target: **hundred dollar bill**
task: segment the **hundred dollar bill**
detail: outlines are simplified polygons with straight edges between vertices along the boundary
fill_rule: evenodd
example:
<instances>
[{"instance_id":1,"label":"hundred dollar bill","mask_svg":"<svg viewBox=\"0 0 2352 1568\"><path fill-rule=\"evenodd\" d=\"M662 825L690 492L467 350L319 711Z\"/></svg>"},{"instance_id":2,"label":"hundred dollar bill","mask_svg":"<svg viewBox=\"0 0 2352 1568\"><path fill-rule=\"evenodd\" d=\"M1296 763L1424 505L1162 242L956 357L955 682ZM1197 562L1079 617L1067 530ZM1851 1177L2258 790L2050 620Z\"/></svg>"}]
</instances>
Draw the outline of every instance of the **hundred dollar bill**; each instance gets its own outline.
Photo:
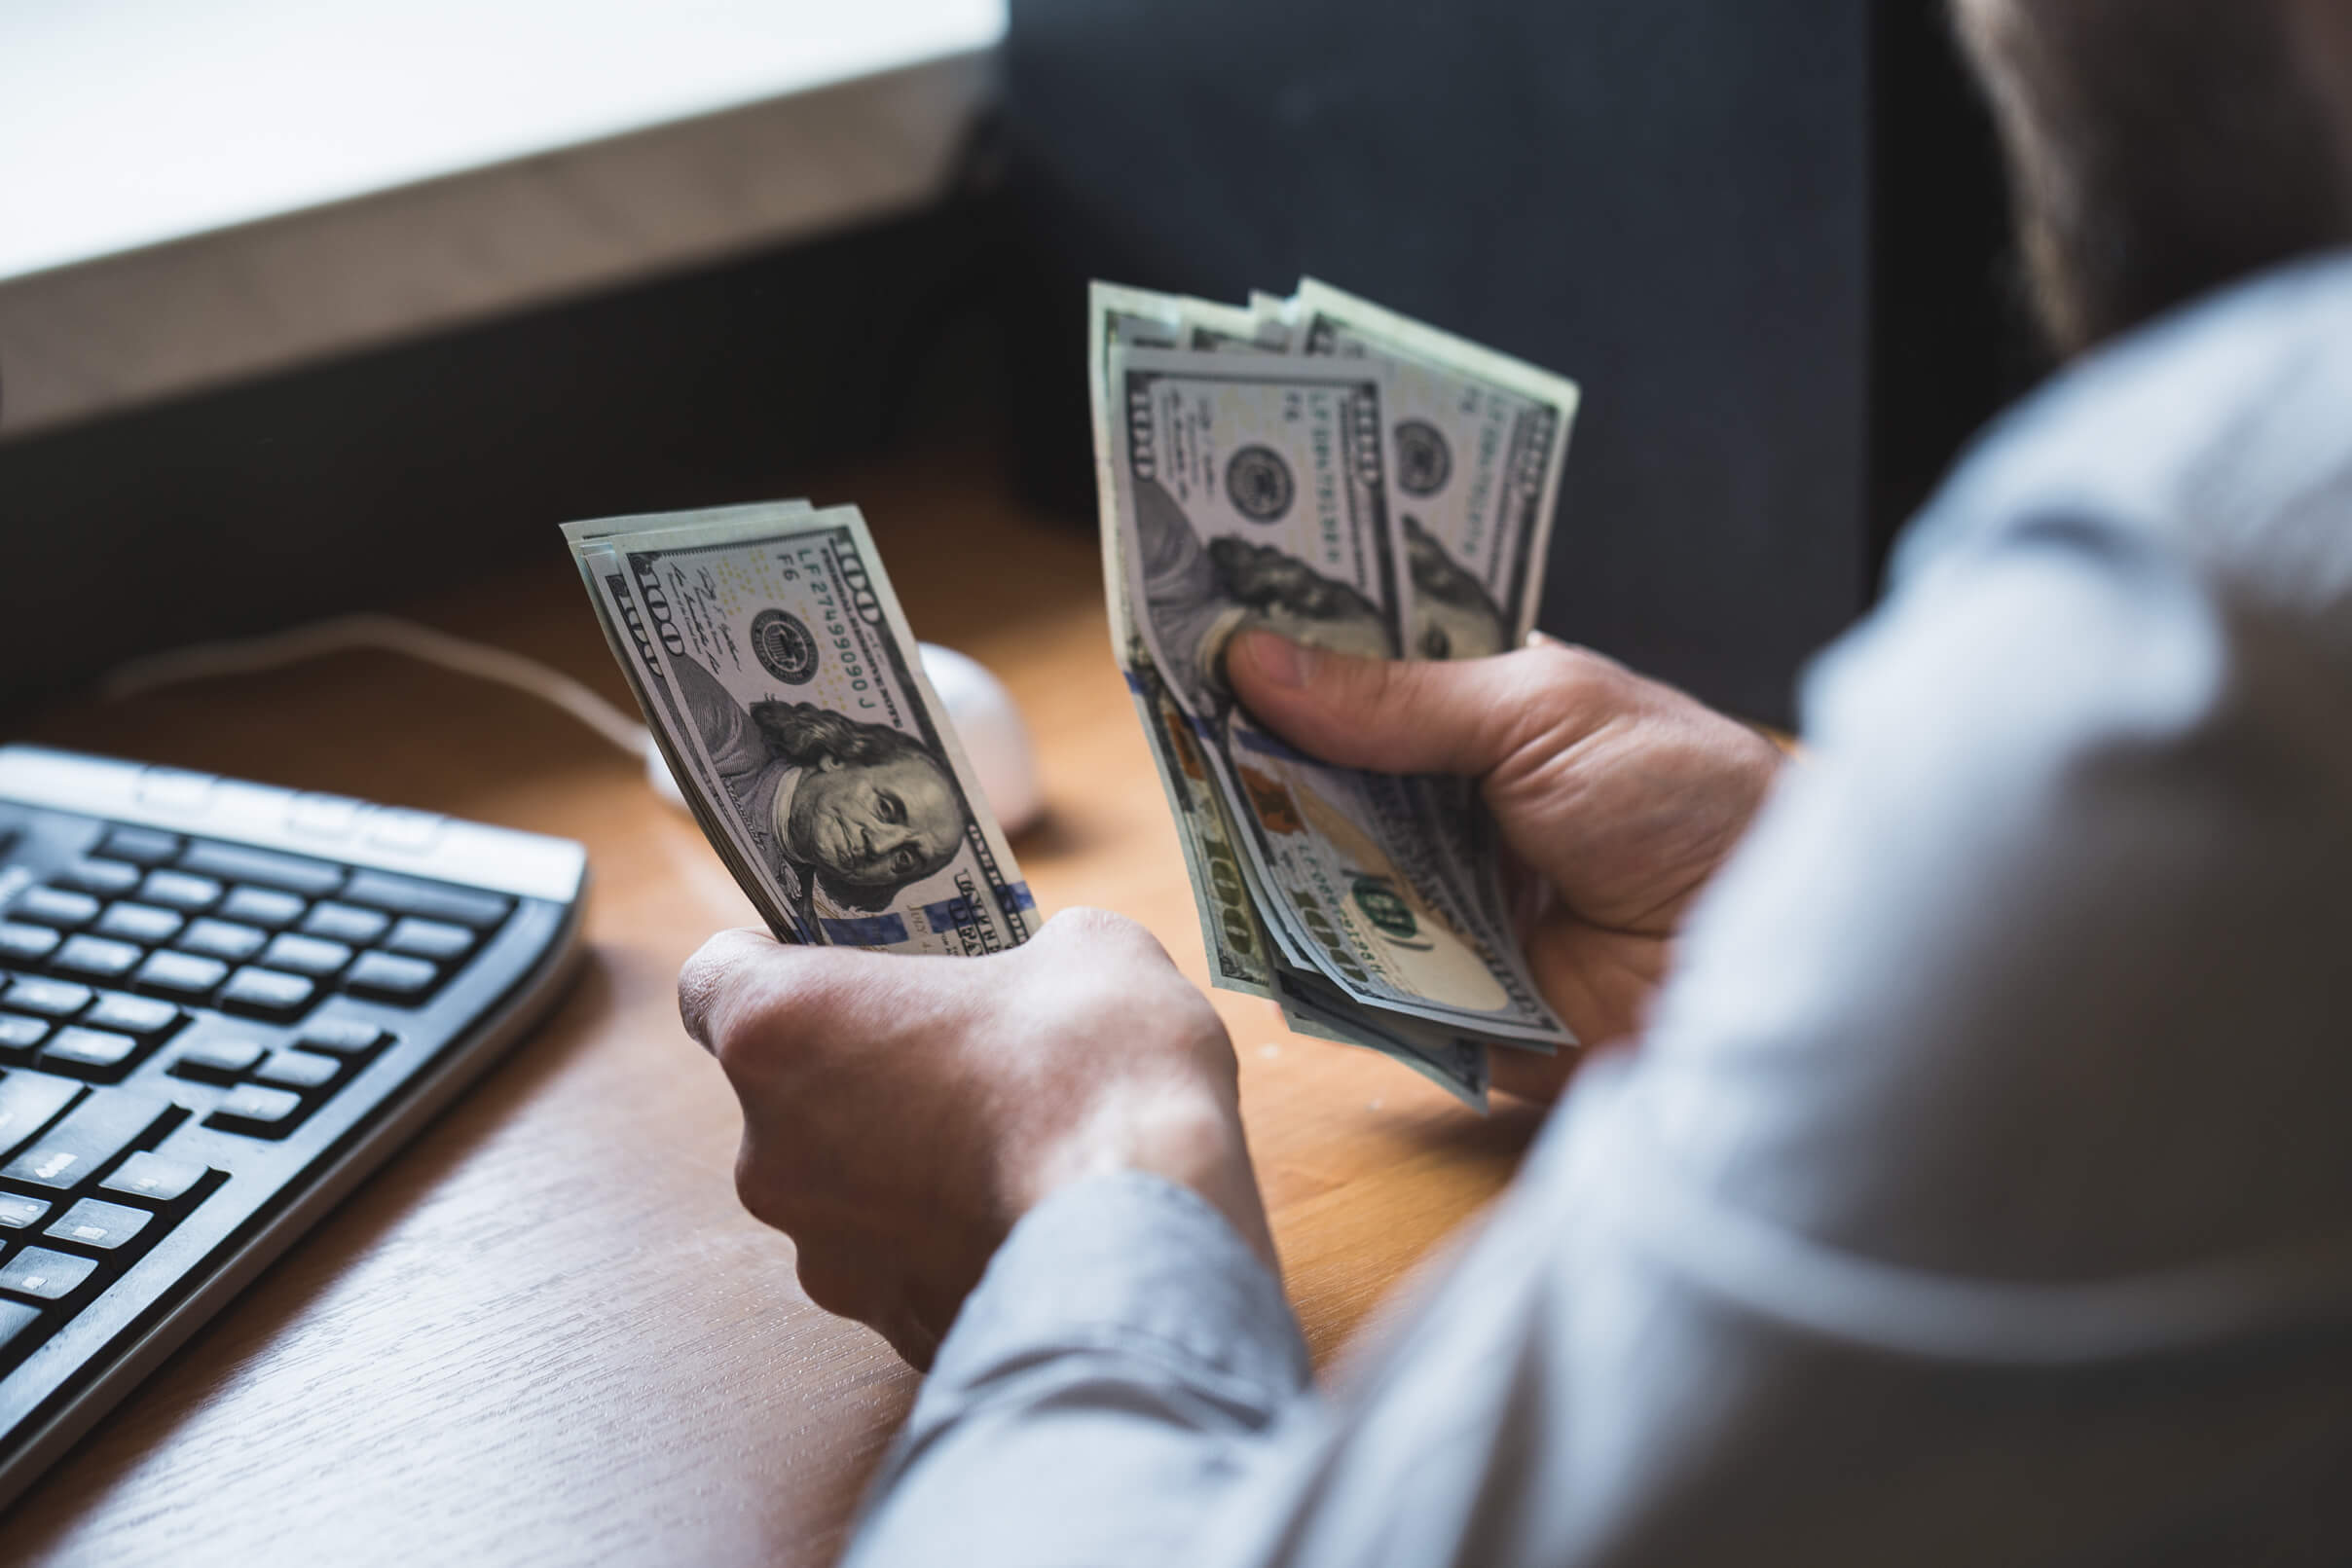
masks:
<instances>
[{"instance_id":1,"label":"hundred dollar bill","mask_svg":"<svg viewBox=\"0 0 2352 1568\"><path fill-rule=\"evenodd\" d=\"M714 845L779 938L916 953L977 954L1011 948L1032 933L1035 904L923 668L869 534L856 510L783 503L655 518L626 518L570 526L566 531L603 623L660 745Z\"/></svg>"},{"instance_id":2,"label":"hundred dollar bill","mask_svg":"<svg viewBox=\"0 0 2352 1568\"><path fill-rule=\"evenodd\" d=\"M1147 651L1132 632L1119 529L1106 527L1103 535L1114 636L1172 809L1215 985L1276 1000L1293 1028L1323 1038L1387 1051L1484 1109L1484 1049L1449 1039L1435 1060L1379 1031L1354 1030L1338 1014L1317 1011L1301 997L1306 974L1289 967L1279 953L1265 952L1266 930L1251 912L1250 878L1234 855L1235 832L1215 790L1203 787L1206 773ZM1248 309L1097 281L1090 286L1089 376L1102 517L1115 516L1117 504L1106 427L1110 346L1212 348L1232 351L1282 352L1294 346L1290 302L1254 292ZM1457 807L1459 838L1477 838L1476 815L1466 800ZM1281 970L1268 990L1269 963Z\"/></svg>"},{"instance_id":3,"label":"hundred dollar bill","mask_svg":"<svg viewBox=\"0 0 2352 1568\"><path fill-rule=\"evenodd\" d=\"M1265 925L1293 967L1321 974L1354 1005L1385 1008L1466 1033L1556 1044L1571 1038L1536 993L1511 934L1461 889L1467 873L1442 861L1449 835L1429 820L1434 796L1410 780L1335 767L1302 755L1257 725L1225 689L1221 661L1232 634L1256 626L1343 653L1394 658L1403 640L1400 566L1385 513L1381 373L1358 361L1129 348L1112 344L1106 439L1113 457L1111 512L1131 629L1194 731L1241 845Z\"/></svg>"},{"instance_id":4,"label":"hundred dollar bill","mask_svg":"<svg viewBox=\"0 0 2352 1568\"><path fill-rule=\"evenodd\" d=\"M1412 608L1407 656L1438 659L1482 656L1520 646L1534 626L1567 444L1581 393L1573 382L1409 318L1309 276L1282 307L1303 353L1376 358L1386 366L1393 501ZM1467 837L1455 856L1474 867L1472 894L1495 918L1506 909L1491 821L1482 809L1440 812ZM1466 805L1471 790L1459 784L1453 794Z\"/></svg>"},{"instance_id":5,"label":"hundred dollar bill","mask_svg":"<svg viewBox=\"0 0 2352 1568\"><path fill-rule=\"evenodd\" d=\"M742 856L716 805L724 793L701 757L673 739L688 729L654 648L648 623L622 563L606 541L627 529L658 526L667 520L659 515L598 520L565 525L563 529L609 646L648 721L648 732L704 835L773 929L783 917L792 929L777 932L805 943L816 938L781 913L783 906L776 890L762 885L762 870ZM755 508L726 508L671 516L668 520L714 521Z\"/></svg>"},{"instance_id":6,"label":"hundred dollar bill","mask_svg":"<svg viewBox=\"0 0 2352 1568\"><path fill-rule=\"evenodd\" d=\"M1188 719L1167 693L1155 667L1147 663L1127 673L1128 683L1175 820L1202 928L1214 985L1271 1000L1275 998L1271 945L1255 910L1241 855Z\"/></svg>"},{"instance_id":7,"label":"hundred dollar bill","mask_svg":"<svg viewBox=\"0 0 2352 1568\"><path fill-rule=\"evenodd\" d=\"M1383 309L1313 278L1305 278L1289 305L1305 354L1378 358L1386 368L1386 407L1393 455L1392 500L1404 544L1413 607L1409 657L1477 657L1520 646L1534 626L1568 438L1581 393L1575 383Z\"/></svg>"},{"instance_id":8,"label":"hundred dollar bill","mask_svg":"<svg viewBox=\"0 0 2352 1568\"><path fill-rule=\"evenodd\" d=\"M1490 1079L1488 1045L1508 1042L1453 1035L1392 1013L1376 1013L1352 1005L1321 977L1280 967L1273 980L1287 1024L1296 1032L1339 1043L1372 1049L1392 1058L1443 1087L1482 1114L1488 1110Z\"/></svg>"},{"instance_id":9,"label":"hundred dollar bill","mask_svg":"<svg viewBox=\"0 0 2352 1568\"><path fill-rule=\"evenodd\" d=\"M1267 932L1254 912L1235 847L1235 834L1182 718L1142 641L1135 636L1127 602L1121 529L1103 529L1107 601L1115 652L1125 675L1150 744L1148 748L1169 804L1203 936L1213 985L1271 1000ZM1288 336L1264 334L1247 312L1212 302L1095 281L1089 288L1089 388L1101 517L1113 517L1118 503L1108 439L1109 357L1111 346L1216 346L1278 348Z\"/></svg>"}]
</instances>

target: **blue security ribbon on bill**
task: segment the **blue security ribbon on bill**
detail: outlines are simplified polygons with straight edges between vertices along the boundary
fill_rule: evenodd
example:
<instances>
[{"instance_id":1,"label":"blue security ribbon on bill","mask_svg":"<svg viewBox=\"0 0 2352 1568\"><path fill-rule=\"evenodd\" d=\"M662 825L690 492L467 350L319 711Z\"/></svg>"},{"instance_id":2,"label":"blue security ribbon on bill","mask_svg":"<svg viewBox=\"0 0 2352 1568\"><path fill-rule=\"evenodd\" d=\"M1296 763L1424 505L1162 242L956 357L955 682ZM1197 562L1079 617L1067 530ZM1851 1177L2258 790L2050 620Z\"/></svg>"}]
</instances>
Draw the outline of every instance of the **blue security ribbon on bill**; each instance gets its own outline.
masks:
<instances>
[{"instance_id":1,"label":"blue security ribbon on bill","mask_svg":"<svg viewBox=\"0 0 2352 1568\"><path fill-rule=\"evenodd\" d=\"M822 918L820 922L830 944L868 947L892 946L905 943L909 938L908 928L902 916L894 912L868 917L845 919Z\"/></svg>"}]
</instances>

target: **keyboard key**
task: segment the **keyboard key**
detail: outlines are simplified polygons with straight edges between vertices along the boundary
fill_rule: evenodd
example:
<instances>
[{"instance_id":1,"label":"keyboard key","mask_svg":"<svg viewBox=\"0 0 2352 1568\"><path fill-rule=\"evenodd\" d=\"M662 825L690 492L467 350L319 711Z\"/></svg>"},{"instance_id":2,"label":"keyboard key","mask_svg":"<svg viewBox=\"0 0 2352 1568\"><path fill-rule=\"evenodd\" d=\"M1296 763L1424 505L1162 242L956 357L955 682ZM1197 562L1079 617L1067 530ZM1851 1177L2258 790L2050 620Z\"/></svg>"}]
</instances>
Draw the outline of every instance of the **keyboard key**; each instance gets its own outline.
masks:
<instances>
[{"instance_id":1,"label":"keyboard key","mask_svg":"<svg viewBox=\"0 0 2352 1568\"><path fill-rule=\"evenodd\" d=\"M188 1015L169 1002L119 993L101 994L97 1003L79 1020L87 1026L131 1035L144 1042L151 1042L171 1033L184 1023Z\"/></svg>"},{"instance_id":2,"label":"keyboard key","mask_svg":"<svg viewBox=\"0 0 2352 1568\"><path fill-rule=\"evenodd\" d=\"M275 1052L253 1075L257 1081L299 1091L316 1090L331 1084L343 1072L345 1064L336 1058L296 1049L285 1049Z\"/></svg>"},{"instance_id":3,"label":"keyboard key","mask_svg":"<svg viewBox=\"0 0 2352 1568\"><path fill-rule=\"evenodd\" d=\"M39 1247L26 1247L0 1267L0 1290L51 1302L65 1299L89 1280L98 1267L93 1259L77 1257Z\"/></svg>"},{"instance_id":4,"label":"keyboard key","mask_svg":"<svg viewBox=\"0 0 2352 1568\"><path fill-rule=\"evenodd\" d=\"M344 883L343 868L330 863L222 843L201 841L191 845L179 861L184 869L230 881L251 883L293 892L313 899L333 892Z\"/></svg>"},{"instance_id":5,"label":"keyboard key","mask_svg":"<svg viewBox=\"0 0 2352 1568\"><path fill-rule=\"evenodd\" d=\"M207 1185L211 1173L201 1163L146 1151L131 1154L100 1184L98 1190L116 1199L128 1199L165 1209L178 1208Z\"/></svg>"},{"instance_id":6,"label":"keyboard key","mask_svg":"<svg viewBox=\"0 0 2352 1568\"><path fill-rule=\"evenodd\" d=\"M240 963L252 957L267 941L267 933L258 927L204 917L194 921L181 932L175 945L181 950L233 963ZM239 895L232 893L231 902Z\"/></svg>"},{"instance_id":7,"label":"keyboard key","mask_svg":"<svg viewBox=\"0 0 2352 1568\"><path fill-rule=\"evenodd\" d=\"M217 1081L229 1081L242 1076L268 1054L261 1043L247 1039L229 1039L202 1041L185 1048L173 1062L169 1070L174 1076Z\"/></svg>"},{"instance_id":8,"label":"keyboard key","mask_svg":"<svg viewBox=\"0 0 2352 1568\"><path fill-rule=\"evenodd\" d=\"M13 1071L0 1077L0 1155L24 1144L85 1092L79 1084L64 1078L28 1071Z\"/></svg>"},{"instance_id":9,"label":"keyboard key","mask_svg":"<svg viewBox=\"0 0 2352 1568\"><path fill-rule=\"evenodd\" d=\"M46 1315L36 1307L18 1301L0 1301L0 1365L12 1362L34 1346L43 1337Z\"/></svg>"},{"instance_id":10,"label":"keyboard key","mask_svg":"<svg viewBox=\"0 0 2352 1568\"><path fill-rule=\"evenodd\" d=\"M394 1002L415 1001L429 992L438 980L438 967L422 960L373 951L361 955L345 977L345 987L354 995Z\"/></svg>"},{"instance_id":11,"label":"keyboard key","mask_svg":"<svg viewBox=\"0 0 2352 1568\"><path fill-rule=\"evenodd\" d=\"M14 1014L0 1014L0 1051L18 1052L28 1050L37 1045L47 1037L53 1026L45 1020Z\"/></svg>"},{"instance_id":12,"label":"keyboard key","mask_svg":"<svg viewBox=\"0 0 2352 1568\"><path fill-rule=\"evenodd\" d=\"M142 803L182 813L201 815L211 804L211 796L221 781L214 775L160 766L150 766L142 770L137 783L137 796Z\"/></svg>"},{"instance_id":13,"label":"keyboard key","mask_svg":"<svg viewBox=\"0 0 2352 1568\"><path fill-rule=\"evenodd\" d=\"M0 1232L25 1231L38 1224L54 1206L48 1201L16 1194L0 1194Z\"/></svg>"},{"instance_id":14,"label":"keyboard key","mask_svg":"<svg viewBox=\"0 0 2352 1568\"><path fill-rule=\"evenodd\" d=\"M58 873L55 880L66 887L103 897L118 897L136 888L143 874L138 866L118 860L92 858L80 861Z\"/></svg>"},{"instance_id":15,"label":"keyboard key","mask_svg":"<svg viewBox=\"0 0 2352 1568\"><path fill-rule=\"evenodd\" d=\"M302 1048L351 1059L371 1054L393 1038L388 1032L373 1024L351 1019L325 1018L310 1021L298 1034L295 1043Z\"/></svg>"},{"instance_id":16,"label":"keyboard key","mask_svg":"<svg viewBox=\"0 0 2352 1568\"><path fill-rule=\"evenodd\" d=\"M401 919L382 944L386 951L446 963L461 958L471 947L475 939L473 932L464 927L411 917Z\"/></svg>"},{"instance_id":17,"label":"keyboard key","mask_svg":"<svg viewBox=\"0 0 2352 1568\"><path fill-rule=\"evenodd\" d=\"M248 966L236 971L217 998L219 1004L226 1009L257 1016L279 1019L292 1017L310 1004L316 993L315 983L309 978L266 968Z\"/></svg>"},{"instance_id":18,"label":"keyboard key","mask_svg":"<svg viewBox=\"0 0 2352 1568\"><path fill-rule=\"evenodd\" d=\"M365 803L348 797L307 792L296 796L289 806L286 824L294 831L324 839L349 838L356 829L366 809Z\"/></svg>"},{"instance_id":19,"label":"keyboard key","mask_svg":"<svg viewBox=\"0 0 2352 1568\"><path fill-rule=\"evenodd\" d=\"M364 946L379 937L391 923L389 917L378 911L332 901L315 904L299 928L305 933L355 946Z\"/></svg>"},{"instance_id":20,"label":"keyboard key","mask_svg":"<svg viewBox=\"0 0 2352 1568\"><path fill-rule=\"evenodd\" d=\"M304 1100L290 1091L248 1083L233 1090L205 1124L252 1136L281 1137L299 1121Z\"/></svg>"},{"instance_id":21,"label":"keyboard key","mask_svg":"<svg viewBox=\"0 0 2352 1568\"><path fill-rule=\"evenodd\" d=\"M150 1211L92 1198L79 1200L42 1233L44 1237L92 1252L119 1253L154 1223L157 1217Z\"/></svg>"},{"instance_id":22,"label":"keyboard key","mask_svg":"<svg viewBox=\"0 0 2352 1568\"><path fill-rule=\"evenodd\" d=\"M157 906L132 902L116 902L103 911L94 929L99 934L149 945L166 942L179 933L186 918L175 911Z\"/></svg>"},{"instance_id":23,"label":"keyboard key","mask_svg":"<svg viewBox=\"0 0 2352 1568\"><path fill-rule=\"evenodd\" d=\"M259 962L269 967L317 978L330 975L343 968L351 960L351 949L344 943L286 931L274 938Z\"/></svg>"},{"instance_id":24,"label":"keyboard key","mask_svg":"<svg viewBox=\"0 0 2352 1568\"><path fill-rule=\"evenodd\" d=\"M119 1088L91 1094L0 1172L1 1179L62 1192L77 1189L122 1152L161 1134L183 1115L172 1103Z\"/></svg>"},{"instance_id":25,"label":"keyboard key","mask_svg":"<svg viewBox=\"0 0 2352 1568\"><path fill-rule=\"evenodd\" d=\"M218 987L229 972L229 966L216 959L170 951L153 953L139 968L133 980L140 988L158 993L189 999L202 998Z\"/></svg>"},{"instance_id":26,"label":"keyboard key","mask_svg":"<svg viewBox=\"0 0 2352 1568\"><path fill-rule=\"evenodd\" d=\"M85 934L78 934L67 939L51 959L51 966L59 971L95 979L117 979L137 966L145 956L144 950L134 944Z\"/></svg>"},{"instance_id":27,"label":"keyboard key","mask_svg":"<svg viewBox=\"0 0 2352 1568\"><path fill-rule=\"evenodd\" d=\"M14 1009L54 1018L71 1017L90 1003L94 994L89 987L66 981L36 978L18 978L0 997L0 1003Z\"/></svg>"},{"instance_id":28,"label":"keyboard key","mask_svg":"<svg viewBox=\"0 0 2352 1568\"><path fill-rule=\"evenodd\" d=\"M139 896L149 902L187 912L197 912L208 909L222 897L222 884L209 878L173 870L159 869L148 874L139 889Z\"/></svg>"},{"instance_id":29,"label":"keyboard key","mask_svg":"<svg viewBox=\"0 0 2352 1568\"><path fill-rule=\"evenodd\" d=\"M129 1036L76 1026L64 1027L41 1051L37 1060L42 1069L105 1080L119 1077L129 1066L139 1051L139 1042Z\"/></svg>"},{"instance_id":30,"label":"keyboard key","mask_svg":"<svg viewBox=\"0 0 2352 1568\"><path fill-rule=\"evenodd\" d=\"M346 901L373 906L393 912L460 924L478 930L488 930L504 922L512 902L501 895L421 881L369 870L355 871L341 895Z\"/></svg>"},{"instance_id":31,"label":"keyboard key","mask_svg":"<svg viewBox=\"0 0 2352 1568\"><path fill-rule=\"evenodd\" d=\"M412 852L421 852L430 847L447 826L447 819L434 814L401 808L379 808L370 825L366 840L371 844Z\"/></svg>"},{"instance_id":32,"label":"keyboard key","mask_svg":"<svg viewBox=\"0 0 2352 1568\"><path fill-rule=\"evenodd\" d=\"M48 886L37 886L24 893L11 912L20 920L66 930L78 929L95 919L100 909L99 900L86 893Z\"/></svg>"},{"instance_id":33,"label":"keyboard key","mask_svg":"<svg viewBox=\"0 0 2352 1568\"><path fill-rule=\"evenodd\" d=\"M233 890L216 912L225 919L272 929L285 927L301 917L307 906L306 900L296 894L273 889L241 886Z\"/></svg>"},{"instance_id":34,"label":"keyboard key","mask_svg":"<svg viewBox=\"0 0 2352 1568\"><path fill-rule=\"evenodd\" d=\"M179 856L182 842L177 835L134 827L116 827L108 833L96 852L101 857L144 866L160 865Z\"/></svg>"},{"instance_id":35,"label":"keyboard key","mask_svg":"<svg viewBox=\"0 0 2352 1568\"><path fill-rule=\"evenodd\" d=\"M0 960L27 966L40 963L60 943L61 937L57 931L47 927L0 921Z\"/></svg>"}]
</instances>

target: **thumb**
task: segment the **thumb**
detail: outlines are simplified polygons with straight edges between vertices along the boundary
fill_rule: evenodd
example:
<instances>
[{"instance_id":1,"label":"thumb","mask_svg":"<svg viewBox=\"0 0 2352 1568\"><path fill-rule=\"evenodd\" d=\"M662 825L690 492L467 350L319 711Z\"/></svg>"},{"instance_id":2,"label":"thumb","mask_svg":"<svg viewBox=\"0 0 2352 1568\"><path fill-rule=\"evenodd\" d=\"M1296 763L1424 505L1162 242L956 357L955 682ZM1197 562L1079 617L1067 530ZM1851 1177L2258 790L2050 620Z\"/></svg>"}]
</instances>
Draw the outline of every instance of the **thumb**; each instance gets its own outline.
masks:
<instances>
[{"instance_id":1,"label":"thumb","mask_svg":"<svg viewBox=\"0 0 2352 1568\"><path fill-rule=\"evenodd\" d=\"M1300 749L1333 763L1389 773L1440 773L1475 777L1489 774L1536 735L1554 727L1561 697L1559 662L1567 650L1555 646L1460 661L1391 661L1343 656L1292 643L1268 632L1253 631L1236 636L1227 654L1227 681L1255 717Z\"/></svg>"},{"instance_id":2,"label":"thumb","mask_svg":"<svg viewBox=\"0 0 2352 1568\"><path fill-rule=\"evenodd\" d=\"M783 957L807 951L781 944L766 932L746 929L723 930L711 937L680 968L678 986L680 1015L687 1034L714 1054L720 1054L721 1041L730 1030L761 976Z\"/></svg>"}]
</instances>

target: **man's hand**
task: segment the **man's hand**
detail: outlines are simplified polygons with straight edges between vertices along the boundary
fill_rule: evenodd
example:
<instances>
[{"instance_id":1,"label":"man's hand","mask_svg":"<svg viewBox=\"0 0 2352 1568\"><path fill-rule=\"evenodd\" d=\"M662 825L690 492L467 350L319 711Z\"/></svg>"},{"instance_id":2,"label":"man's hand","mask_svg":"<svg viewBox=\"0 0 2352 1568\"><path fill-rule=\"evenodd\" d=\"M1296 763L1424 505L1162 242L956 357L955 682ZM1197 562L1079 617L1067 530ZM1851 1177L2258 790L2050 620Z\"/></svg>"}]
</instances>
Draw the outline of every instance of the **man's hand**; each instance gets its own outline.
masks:
<instances>
[{"instance_id":1,"label":"man's hand","mask_svg":"<svg viewBox=\"0 0 2352 1568\"><path fill-rule=\"evenodd\" d=\"M908 1362L924 1367L1011 1224L1059 1186L1101 1173L1138 1169L1194 1188L1272 1266L1274 1252L1239 1123L1235 1060L1220 1018L1143 928L1096 910L1062 913L1020 949L987 959L913 958L779 944L760 932L729 931L711 939L680 972L680 1010L688 1032L712 1050L736 1089L746 1116L736 1185L749 1212L795 1239L800 1283L819 1306L875 1327Z\"/></svg>"},{"instance_id":2,"label":"man's hand","mask_svg":"<svg viewBox=\"0 0 2352 1568\"><path fill-rule=\"evenodd\" d=\"M1539 880L1525 933L1536 978L1564 1021L1590 1045L1630 1037L1667 966L1669 941L1691 901L1744 834L1781 766L1781 754L1765 738L1661 683L1644 679L1598 654L1547 640L1521 652L1459 662L1383 662L1318 653L1263 632L1237 637L1227 658L1228 680L1254 715L1305 751L1334 762L1392 773L1445 773L1478 778L1511 853ZM1498 1086L1539 1096L1556 1094L1571 1062L1499 1052L1495 1064Z\"/></svg>"}]
</instances>

